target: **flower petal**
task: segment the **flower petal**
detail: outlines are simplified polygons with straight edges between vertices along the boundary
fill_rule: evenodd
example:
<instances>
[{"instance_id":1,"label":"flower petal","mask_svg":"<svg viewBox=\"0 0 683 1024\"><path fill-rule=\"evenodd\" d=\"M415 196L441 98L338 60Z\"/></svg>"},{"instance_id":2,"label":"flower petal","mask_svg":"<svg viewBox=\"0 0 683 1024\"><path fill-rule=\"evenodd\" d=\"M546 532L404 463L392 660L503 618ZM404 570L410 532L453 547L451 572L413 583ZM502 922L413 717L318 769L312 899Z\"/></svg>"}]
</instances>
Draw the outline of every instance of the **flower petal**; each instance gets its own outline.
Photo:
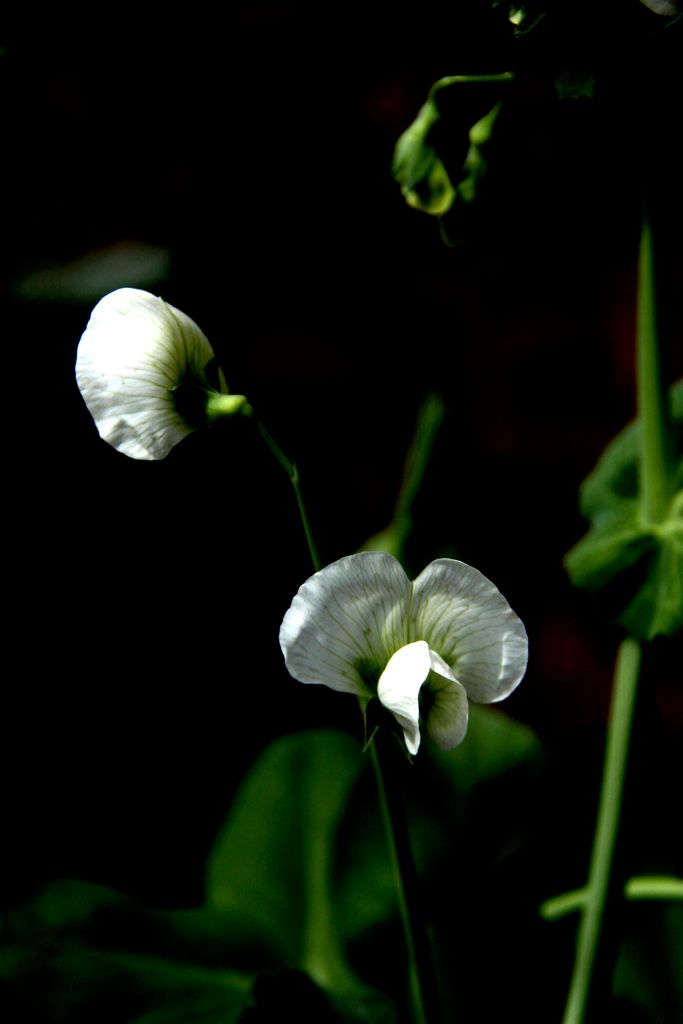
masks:
<instances>
[{"instance_id":1,"label":"flower petal","mask_svg":"<svg viewBox=\"0 0 683 1024\"><path fill-rule=\"evenodd\" d=\"M124 287L107 295L96 305L79 345L76 366L76 375L79 388L102 438L130 457L141 459L162 459L181 440L194 430L176 410L173 389L189 377L199 376L215 354L206 337L188 316L149 292Z\"/></svg>"},{"instance_id":2,"label":"flower petal","mask_svg":"<svg viewBox=\"0 0 683 1024\"><path fill-rule=\"evenodd\" d=\"M392 652L407 643L407 612L411 585L399 562L390 555L382 552L362 552L341 558L309 578L300 588L283 620L280 632L280 643L289 672L300 682L326 685L335 690L369 696Z\"/></svg>"},{"instance_id":3,"label":"flower petal","mask_svg":"<svg viewBox=\"0 0 683 1024\"><path fill-rule=\"evenodd\" d=\"M526 669L528 654L528 642L524 625L494 585L476 569L460 561L444 558L432 562L413 583L412 623L413 635L427 641L431 649L443 658L472 700L483 703L495 702L507 696L519 683Z\"/></svg>"},{"instance_id":4,"label":"flower petal","mask_svg":"<svg viewBox=\"0 0 683 1024\"><path fill-rule=\"evenodd\" d=\"M417 641L401 647L389 660L378 682L377 693L382 704L393 714L403 729L406 746L411 754L416 754L420 743L419 718L419 692L431 669L430 649L425 641Z\"/></svg>"},{"instance_id":5,"label":"flower petal","mask_svg":"<svg viewBox=\"0 0 683 1024\"><path fill-rule=\"evenodd\" d=\"M468 704L467 693L443 659L435 652L430 650L431 671L427 681L427 695L430 706L426 718L427 731L432 739L443 749L450 749L458 745L464 738L468 723Z\"/></svg>"}]
</instances>

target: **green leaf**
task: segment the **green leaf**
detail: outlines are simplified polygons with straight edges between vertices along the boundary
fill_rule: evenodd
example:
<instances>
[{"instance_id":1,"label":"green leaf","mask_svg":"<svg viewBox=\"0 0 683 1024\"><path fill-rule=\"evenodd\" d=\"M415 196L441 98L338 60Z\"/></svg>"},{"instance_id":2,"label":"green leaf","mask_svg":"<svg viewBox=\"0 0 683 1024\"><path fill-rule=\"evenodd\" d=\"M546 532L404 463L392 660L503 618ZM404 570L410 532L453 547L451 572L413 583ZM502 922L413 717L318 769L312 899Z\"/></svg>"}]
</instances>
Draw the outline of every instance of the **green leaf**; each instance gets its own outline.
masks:
<instances>
[{"instance_id":1,"label":"green leaf","mask_svg":"<svg viewBox=\"0 0 683 1024\"><path fill-rule=\"evenodd\" d=\"M432 744L424 743L406 780L410 786L408 808L411 842L419 874L426 876L449 870L455 850L460 864L467 860L482 865L493 864L516 843L520 824L519 803L523 791L517 787L518 774L537 770L542 748L532 731L494 708L470 705L468 731L463 742L455 750L443 751ZM387 861L386 841L378 814L372 777L360 778L343 828L344 842L339 858L336 904L343 932L349 941L358 939L397 913L393 879Z\"/></svg>"},{"instance_id":2,"label":"green leaf","mask_svg":"<svg viewBox=\"0 0 683 1024\"><path fill-rule=\"evenodd\" d=\"M611 443L581 487L580 505L583 515L592 522L588 532L565 557L565 566L572 581L579 589L598 590L612 586L617 595L616 619L634 636L644 640L659 635L671 635L683 626L683 380L672 389L671 396L675 459L673 464L671 491L675 494L663 522L653 524L644 521L641 508L639 469L641 430L639 421L632 422Z\"/></svg>"},{"instance_id":3,"label":"green leaf","mask_svg":"<svg viewBox=\"0 0 683 1024\"><path fill-rule=\"evenodd\" d=\"M620 621L632 635L651 639L658 635L671 635L683 628L683 544L680 536L671 530L658 536L657 551L644 582L621 614Z\"/></svg>"},{"instance_id":4,"label":"green leaf","mask_svg":"<svg viewBox=\"0 0 683 1024\"><path fill-rule=\"evenodd\" d=\"M287 736L266 749L244 782L209 859L206 895L211 907L231 921L241 921L252 936L260 932L280 965L305 970L330 996L345 1018L358 1021L371 1007L371 1020L392 1019L385 1000L357 979L348 963L360 963L371 983L383 987L382 971L396 948L402 957L395 887L370 761L348 736L331 731ZM422 875L449 870L453 854L487 872L516 845L522 817L518 809L529 789L517 776L538 763L539 744L529 729L492 708L472 707L468 734L459 748L446 754L426 742L413 766L406 765L406 780L412 793L408 808L416 859ZM388 933L387 943L373 944L378 929ZM392 976L390 981L400 987L401 979Z\"/></svg>"},{"instance_id":5,"label":"green leaf","mask_svg":"<svg viewBox=\"0 0 683 1024\"><path fill-rule=\"evenodd\" d=\"M225 826L210 855L207 871L207 901L210 906L240 917L265 936L281 963L293 968L302 968L322 988L340 994L363 989L346 961L332 910L331 879L339 824L353 786L364 765L360 746L344 735L330 731L287 736L271 745L263 754L240 789Z\"/></svg>"},{"instance_id":6,"label":"green leaf","mask_svg":"<svg viewBox=\"0 0 683 1024\"><path fill-rule=\"evenodd\" d=\"M625 933L616 966L613 989L616 1011L620 1015L614 1019L670 1022L679 1021L683 999L683 972L681 968L681 953L683 949L683 905L679 902L634 902L629 904L624 920ZM629 1013L626 1006L634 1008Z\"/></svg>"}]
</instances>

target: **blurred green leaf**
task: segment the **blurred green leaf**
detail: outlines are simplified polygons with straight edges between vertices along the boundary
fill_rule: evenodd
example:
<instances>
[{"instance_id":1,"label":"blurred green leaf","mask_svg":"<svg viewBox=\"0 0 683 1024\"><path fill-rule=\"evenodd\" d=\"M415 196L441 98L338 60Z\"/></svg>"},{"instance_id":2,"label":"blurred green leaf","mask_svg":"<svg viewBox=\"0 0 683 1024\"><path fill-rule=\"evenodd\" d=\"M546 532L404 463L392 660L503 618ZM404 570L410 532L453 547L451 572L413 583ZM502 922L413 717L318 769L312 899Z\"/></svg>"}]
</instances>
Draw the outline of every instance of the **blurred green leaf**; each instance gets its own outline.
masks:
<instances>
[{"instance_id":1,"label":"blurred green leaf","mask_svg":"<svg viewBox=\"0 0 683 1024\"><path fill-rule=\"evenodd\" d=\"M271 745L263 754L240 789L225 826L210 855L207 870L207 899L209 906L242 916L267 937L282 964L303 969L322 987L340 994L363 989L345 959L331 904L331 876L336 846L337 830L353 786L364 765L360 746L343 734L328 732L289 735Z\"/></svg>"},{"instance_id":2,"label":"blurred green leaf","mask_svg":"<svg viewBox=\"0 0 683 1024\"><path fill-rule=\"evenodd\" d=\"M207 874L207 906L193 911L155 912L98 885L65 881L50 884L26 906L4 915L0 935L0 976L5 988L0 1006L8 1020L150 1024L231 1024L286 1001L309 1006L316 1019L395 1024L398 1012L380 987L400 999L403 974L394 967L403 950L393 880L369 759L349 736L330 731L287 736L268 747L244 782L210 856ZM492 867L501 864L519 840L520 806L528 791L518 776L536 762L540 747L530 731L494 709L473 707L466 741L448 754L428 747L412 767L405 763L409 814L418 864L424 881L450 875L454 850L462 868L490 879ZM444 924L439 941L445 950L453 929ZM365 966L361 982L349 962ZM375 947L373 937L379 930L385 939ZM442 901L430 911L439 920ZM388 981L381 973L393 963Z\"/></svg>"},{"instance_id":3,"label":"blurred green leaf","mask_svg":"<svg viewBox=\"0 0 683 1024\"><path fill-rule=\"evenodd\" d=\"M630 904L625 919L625 936L617 963L613 987L614 1004L618 1019L636 1019L664 1024L676 1024L680 1021L683 1002L683 903L634 902ZM642 1016L626 1018L626 1006L637 1007ZM620 1009L624 1010L623 1018L619 1014Z\"/></svg>"},{"instance_id":4,"label":"blurred green leaf","mask_svg":"<svg viewBox=\"0 0 683 1024\"><path fill-rule=\"evenodd\" d=\"M408 808L411 842L419 874L425 878L450 869L455 850L460 862L496 863L518 840L523 823L519 810L523 790L516 789L518 772L534 772L541 758L541 745L531 730L493 708L471 705L468 729L464 742L452 751L442 751L433 744L425 743L408 774ZM396 913L396 900L392 876L387 861L386 841L376 807L373 779L369 776L356 788L344 825L337 880L336 906L346 939L353 941Z\"/></svg>"},{"instance_id":5,"label":"blurred green leaf","mask_svg":"<svg viewBox=\"0 0 683 1024\"><path fill-rule=\"evenodd\" d=\"M188 940L172 914L155 913L106 888L82 882L61 881L49 884L26 906L4 914L0 934L0 978L4 984L0 1007L6 1020L47 1021L63 1024L94 1021L100 1023L128 1021L132 1024L180 1024L190 1020L199 1024L233 1024L251 1002L252 974L224 969L218 955L213 960L206 948Z\"/></svg>"},{"instance_id":6,"label":"blurred green leaf","mask_svg":"<svg viewBox=\"0 0 683 1024\"><path fill-rule=\"evenodd\" d=\"M217 908L251 914L270 937L284 963L306 967L306 939L321 948L320 938L331 941L324 928L319 938L308 916L320 897L310 893L310 887L323 889L327 920L339 921L344 938L350 939L395 913L395 894L372 775L358 744L343 734L322 732L288 736L269 747L244 783L209 861L207 888L210 903ZM409 777L419 789L411 799L412 834L419 864L425 869L446 853L468 815L475 813L471 803L488 788L488 798L496 803L493 783L538 760L541 746L530 730L494 709L472 706L467 736L461 746L447 753L426 745ZM507 795L486 832L457 838L458 846L475 843L478 849L494 833L498 835L490 856L497 857L501 841L508 842L511 819ZM340 957L340 938L334 939L334 957ZM320 848L317 852L306 849L311 843ZM508 783L499 787L507 793Z\"/></svg>"},{"instance_id":7,"label":"blurred green leaf","mask_svg":"<svg viewBox=\"0 0 683 1024\"><path fill-rule=\"evenodd\" d=\"M584 516L592 522L589 531L565 557L565 566L573 583L579 588L597 590L619 583L617 619L633 636L648 640L659 634L670 635L683 626L683 382L679 382L671 391L675 457L672 488L674 495L667 518L660 524L645 524L642 519L639 486L640 423L636 420L627 426L606 449L595 468L581 486L580 507Z\"/></svg>"},{"instance_id":8,"label":"blurred green leaf","mask_svg":"<svg viewBox=\"0 0 683 1024\"><path fill-rule=\"evenodd\" d=\"M401 482L391 521L384 529L374 534L363 543L359 550L385 551L402 561L406 541L411 532L413 524L413 505L418 494L428 467L430 457L446 411L444 400L438 393L431 393L426 396L421 405L414 433L405 460Z\"/></svg>"}]
</instances>

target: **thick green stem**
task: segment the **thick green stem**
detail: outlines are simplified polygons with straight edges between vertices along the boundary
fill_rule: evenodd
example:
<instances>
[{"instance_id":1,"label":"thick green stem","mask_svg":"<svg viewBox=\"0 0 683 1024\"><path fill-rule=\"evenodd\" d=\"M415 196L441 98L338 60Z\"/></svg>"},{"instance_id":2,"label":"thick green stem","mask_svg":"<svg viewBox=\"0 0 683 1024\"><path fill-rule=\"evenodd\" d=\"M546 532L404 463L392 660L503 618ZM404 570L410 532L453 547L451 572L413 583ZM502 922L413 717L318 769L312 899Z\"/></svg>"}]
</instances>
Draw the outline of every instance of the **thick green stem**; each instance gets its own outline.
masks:
<instances>
[{"instance_id":1,"label":"thick green stem","mask_svg":"<svg viewBox=\"0 0 683 1024\"><path fill-rule=\"evenodd\" d=\"M433 1024L437 1019L436 989L424 922L419 910L420 904L417 876L410 846L406 818L400 795L392 786L391 765L387 764L387 752L383 747L383 737L380 729L370 743L370 751L377 784L381 813L384 820L392 864L400 913L407 950L410 995L415 1024Z\"/></svg>"},{"instance_id":2,"label":"thick green stem","mask_svg":"<svg viewBox=\"0 0 683 1024\"><path fill-rule=\"evenodd\" d=\"M645 217L641 236L639 262L636 350L638 408L642 434L640 474L641 515L646 525L658 524L666 518L672 495L670 463L667 394L662 382L657 331L655 279L652 238L649 222Z\"/></svg>"},{"instance_id":3,"label":"thick green stem","mask_svg":"<svg viewBox=\"0 0 683 1024\"><path fill-rule=\"evenodd\" d=\"M579 928L573 975L563 1020L564 1024L581 1024L587 1011L608 895L621 811L624 779L626 772L634 709L641 663L641 646L637 640L629 637L622 641L617 657L599 807L591 859L586 899Z\"/></svg>"}]
</instances>

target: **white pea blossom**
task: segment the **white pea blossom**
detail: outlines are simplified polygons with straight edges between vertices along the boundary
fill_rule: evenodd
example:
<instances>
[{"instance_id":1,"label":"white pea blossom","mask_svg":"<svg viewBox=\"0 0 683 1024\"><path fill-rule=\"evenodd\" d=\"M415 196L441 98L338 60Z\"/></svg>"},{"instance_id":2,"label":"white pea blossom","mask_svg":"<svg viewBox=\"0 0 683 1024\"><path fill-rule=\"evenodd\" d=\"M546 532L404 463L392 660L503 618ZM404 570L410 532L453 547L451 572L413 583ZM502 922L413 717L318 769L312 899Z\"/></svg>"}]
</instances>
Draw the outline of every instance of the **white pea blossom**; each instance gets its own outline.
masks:
<instances>
[{"instance_id":1,"label":"white pea blossom","mask_svg":"<svg viewBox=\"0 0 683 1024\"><path fill-rule=\"evenodd\" d=\"M481 572L462 562L447 558L437 559L411 583L397 559L384 552L362 552L342 558L313 575L300 588L281 624L280 643L289 673L300 682L322 684L339 691L354 693L365 703L376 695L401 726L408 751L414 755L419 748L421 724L438 745L448 750L461 742L467 729L468 700L489 704L507 697L516 687L526 671L528 646L524 625L494 585Z\"/></svg>"},{"instance_id":2,"label":"white pea blossom","mask_svg":"<svg viewBox=\"0 0 683 1024\"><path fill-rule=\"evenodd\" d=\"M216 363L212 347L203 333L189 316L148 292L131 288L122 288L108 294L95 306L79 344L76 365L77 384L102 438L118 450L133 458L151 460L163 459L176 444L197 428L217 418L247 409L244 396L228 395L222 372L216 366L214 383L208 379Z\"/></svg>"}]
</instances>

